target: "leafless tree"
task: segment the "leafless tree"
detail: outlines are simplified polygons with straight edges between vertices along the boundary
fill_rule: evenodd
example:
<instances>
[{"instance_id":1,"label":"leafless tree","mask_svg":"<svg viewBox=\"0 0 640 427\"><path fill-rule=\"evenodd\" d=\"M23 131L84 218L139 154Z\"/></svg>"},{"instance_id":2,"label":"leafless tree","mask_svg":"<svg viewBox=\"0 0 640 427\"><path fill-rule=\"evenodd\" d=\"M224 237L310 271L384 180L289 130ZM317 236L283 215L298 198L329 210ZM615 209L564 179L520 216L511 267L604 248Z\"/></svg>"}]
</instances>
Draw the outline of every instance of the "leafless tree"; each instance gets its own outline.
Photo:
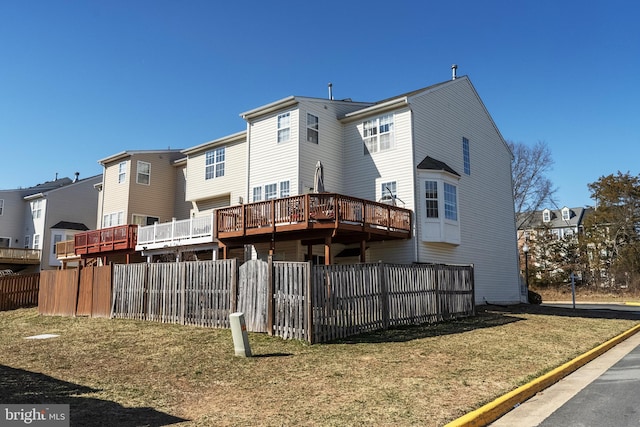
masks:
<instances>
[{"instance_id":1,"label":"leafless tree","mask_svg":"<svg viewBox=\"0 0 640 427\"><path fill-rule=\"evenodd\" d=\"M519 219L518 226L530 219L526 214L539 210L544 206L550 204L556 204L553 198L557 189L553 185L547 175L552 168L554 162L550 150L545 142L538 141L533 147L520 142L507 142L513 153L512 170L514 206Z\"/></svg>"}]
</instances>

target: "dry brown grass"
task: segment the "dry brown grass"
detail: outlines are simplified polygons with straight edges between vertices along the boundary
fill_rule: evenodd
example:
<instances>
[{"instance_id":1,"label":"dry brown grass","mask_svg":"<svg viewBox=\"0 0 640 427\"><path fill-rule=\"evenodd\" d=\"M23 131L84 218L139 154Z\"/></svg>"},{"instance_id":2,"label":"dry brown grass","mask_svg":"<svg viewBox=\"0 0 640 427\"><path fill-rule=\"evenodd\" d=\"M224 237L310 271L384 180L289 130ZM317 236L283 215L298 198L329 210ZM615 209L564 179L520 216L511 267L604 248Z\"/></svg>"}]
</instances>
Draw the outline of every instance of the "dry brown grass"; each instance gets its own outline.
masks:
<instances>
[{"instance_id":1,"label":"dry brown grass","mask_svg":"<svg viewBox=\"0 0 640 427\"><path fill-rule=\"evenodd\" d=\"M190 426L298 426L338 426L361 425L392 426L439 426L550 370L637 324L637 320L578 317L569 311L526 306L507 308L494 307L480 310L477 317L438 325L403 328L360 336L343 342L310 346L296 341L286 341L260 334L249 334L254 358L235 358L230 331L136 321L38 316L34 308L0 312L0 403L70 403L72 425L165 425L181 421ZM61 334L56 339L25 341L24 337L43 333Z\"/></svg>"}]
</instances>

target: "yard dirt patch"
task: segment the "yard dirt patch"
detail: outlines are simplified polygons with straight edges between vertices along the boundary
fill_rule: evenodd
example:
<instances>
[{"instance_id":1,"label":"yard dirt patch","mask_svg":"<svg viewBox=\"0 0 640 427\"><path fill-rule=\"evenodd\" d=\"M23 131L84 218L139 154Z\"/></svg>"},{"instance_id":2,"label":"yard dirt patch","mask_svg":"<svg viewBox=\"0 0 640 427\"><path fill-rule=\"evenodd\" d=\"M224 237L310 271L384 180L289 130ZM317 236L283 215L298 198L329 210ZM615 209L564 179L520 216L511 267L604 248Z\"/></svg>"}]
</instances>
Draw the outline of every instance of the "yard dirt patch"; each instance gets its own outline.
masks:
<instances>
[{"instance_id":1,"label":"yard dirt patch","mask_svg":"<svg viewBox=\"0 0 640 427\"><path fill-rule=\"evenodd\" d=\"M183 425L188 426L339 426L362 425L391 426L440 426L562 364L639 323L621 312L619 318L546 307L522 305L511 307L480 306L476 317L434 325L408 327L363 335L333 343L313 345L256 334L249 335L253 358L235 357L230 331L129 320L51 317L39 316L34 308L0 312L0 403L70 403L72 425L87 426ZM61 336L42 340L28 340L24 337L47 333Z\"/></svg>"}]
</instances>

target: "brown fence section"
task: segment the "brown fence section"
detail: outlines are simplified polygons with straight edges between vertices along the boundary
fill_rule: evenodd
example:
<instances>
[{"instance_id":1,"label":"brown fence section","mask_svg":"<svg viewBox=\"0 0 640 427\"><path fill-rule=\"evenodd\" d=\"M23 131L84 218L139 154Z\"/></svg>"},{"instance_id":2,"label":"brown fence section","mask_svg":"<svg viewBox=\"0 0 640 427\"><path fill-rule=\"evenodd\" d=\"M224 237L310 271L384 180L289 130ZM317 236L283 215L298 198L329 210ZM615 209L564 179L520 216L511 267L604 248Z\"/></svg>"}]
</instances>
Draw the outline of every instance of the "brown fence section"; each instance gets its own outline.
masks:
<instances>
[{"instance_id":1,"label":"brown fence section","mask_svg":"<svg viewBox=\"0 0 640 427\"><path fill-rule=\"evenodd\" d=\"M288 339L299 339L314 343L325 342L367 332L401 325L430 323L473 315L475 311L474 298L473 266L368 264L313 266L309 263L250 261L238 268L235 260L175 263L115 265L114 274L114 291L112 317L132 318L213 327L229 328L228 314L238 311L245 313L247 329L254 332L266 332Z\"/></svg>"},{"instance_id":2,"label":"brown fence section","mask_svg":"<svg viewBox=\"0 0 640 427\"><path fill-rule=\"evenodd\" d=\"M38 313L45 315L109 317L111 309L111 279L112 265L98 267L88 267L79 269L53 270L41 271L40 276L40 289L38 301Z\"/></svg>"},{"instance_id":3,"label":"brown fence section","mask_svg":"<svg viewBox=\"0 0 640 427\"><path fill-rule=\"evenodd\" d=\"M40 274L32 274L28 275L17 275L0 277L0 311L26 307L36 306L38 303L38 298L40 278Z\"/></svg>"}]
</instances>

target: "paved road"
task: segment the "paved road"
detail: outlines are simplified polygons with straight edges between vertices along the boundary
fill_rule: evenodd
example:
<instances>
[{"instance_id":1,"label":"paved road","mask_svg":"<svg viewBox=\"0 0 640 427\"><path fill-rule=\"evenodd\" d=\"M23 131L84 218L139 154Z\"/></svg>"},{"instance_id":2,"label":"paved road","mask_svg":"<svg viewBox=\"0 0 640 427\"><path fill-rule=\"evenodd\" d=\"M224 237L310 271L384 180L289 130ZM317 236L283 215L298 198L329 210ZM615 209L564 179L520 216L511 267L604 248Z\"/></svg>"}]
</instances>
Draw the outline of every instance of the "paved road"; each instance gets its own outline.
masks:
<instances>
[{"instance_id":1,"label":"paved road","mask_svg":"<svg viewBox=\"0 0 640 427\"><path fill-rule=\"evenodd\" d=\"M492 424L495 427L558 427L613 427L640 426L640 397L637 392L640 388L640 333L626 340L549 388L539 393ZM625 316L640 314L640 307L615 306L609 305L599 307L589 304L589 310L619 310L624 312Z\"/></svg>"}]
</instances>

